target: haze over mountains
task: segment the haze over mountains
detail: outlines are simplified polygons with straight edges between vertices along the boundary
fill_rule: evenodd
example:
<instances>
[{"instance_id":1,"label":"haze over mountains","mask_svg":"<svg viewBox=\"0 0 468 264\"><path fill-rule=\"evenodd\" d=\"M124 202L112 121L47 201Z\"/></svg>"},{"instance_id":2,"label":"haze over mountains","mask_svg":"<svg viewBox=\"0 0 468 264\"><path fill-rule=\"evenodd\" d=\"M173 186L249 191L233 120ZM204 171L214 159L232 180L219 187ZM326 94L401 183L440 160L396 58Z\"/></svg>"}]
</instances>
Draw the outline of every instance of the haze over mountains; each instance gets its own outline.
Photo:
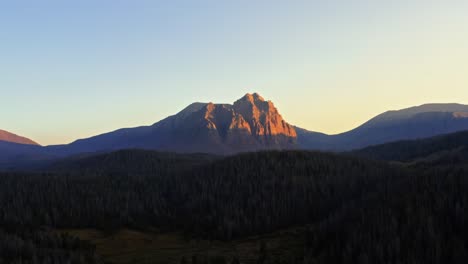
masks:
<instances>
[{"instance_id":1,"label":"haze over mountains","mask_svg":"<svg viewBox=\"0 0 468 264\"><path fill-rule=\"evenodd\" d=\"M0 164L9 164L22 161L39 161L64 157L82 153L106 152L123 149L144 149L184 153L208 153L225 155L243 152L273 149L302 149L346 151L399 140L424 138L468 129L468 106L457 104L429 104L396 111L389 111L379 115L353 130L337 135L328 135L295 127L283 119L273 102L265 100L258 93L247 94L232 104L193 103L178 113L149 126L122 129L85 139L78 140L70 144L40 147L34 141L0 130Z\"/></svg>"}]
</instances>

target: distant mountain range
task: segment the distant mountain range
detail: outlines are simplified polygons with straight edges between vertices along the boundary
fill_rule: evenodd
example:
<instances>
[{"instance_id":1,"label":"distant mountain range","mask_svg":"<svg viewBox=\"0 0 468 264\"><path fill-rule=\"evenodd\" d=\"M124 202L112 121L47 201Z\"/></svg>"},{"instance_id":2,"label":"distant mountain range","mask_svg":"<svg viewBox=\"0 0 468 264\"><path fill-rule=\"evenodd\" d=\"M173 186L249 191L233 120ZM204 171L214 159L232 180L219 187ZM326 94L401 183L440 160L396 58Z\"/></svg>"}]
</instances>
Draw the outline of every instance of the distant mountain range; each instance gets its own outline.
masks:
<instances>
[{"instance_id":1,"label":"distant mountain range","mask_svg":"<svg viewBox=\"0 0 468 264\"><path fill-rule=\"evenodd\" d=\"M85 139L78 140L70 144L42 147L33 141L4 131L0 131L0 167L55 159L83 153L103 153L123 149L143 149L185 153L196 153L229 154L270 149L307 149L337 151L347 151L399 140L424 138L459 131L468 130L468 106L457 104L430 104L394 111L389 111L379 115L353 130L341 134L331 135L309 131L298 127L294 127L284 120L272 102L264 100L258 93L248 94L231 104L193 103L175 115L166 118L150 126L122 129Z\"/></svg>"},{"instance_id":2,"label":"distant mountain range","mask_svg":"<svg viewBox=\"0 0 468 264\"><path fill-rule=\"evenodd\" d=\"M357 149L369 146L405 139L414 139L423 138L460 131L468 130L468 105L454 104L427 104L419 106L395 111L388 111L373 118L359 127L347 132L335 135L326 135L297 128L298 142L301 148L312 149L332 150L337 151Z\"/></svg>"},{"instance_id":3,"label":"distant mountain range","mask_svg":"<svg viewBox=\"0 0 468 264\"><path fill-rule=\"evenodd\" d=\"M28 139L29 138L22 137L4 130L0 130L0 141L4 141L14 143L30 145L38 145L37 143L32 140Z\"/></svg>"}]
</instances>

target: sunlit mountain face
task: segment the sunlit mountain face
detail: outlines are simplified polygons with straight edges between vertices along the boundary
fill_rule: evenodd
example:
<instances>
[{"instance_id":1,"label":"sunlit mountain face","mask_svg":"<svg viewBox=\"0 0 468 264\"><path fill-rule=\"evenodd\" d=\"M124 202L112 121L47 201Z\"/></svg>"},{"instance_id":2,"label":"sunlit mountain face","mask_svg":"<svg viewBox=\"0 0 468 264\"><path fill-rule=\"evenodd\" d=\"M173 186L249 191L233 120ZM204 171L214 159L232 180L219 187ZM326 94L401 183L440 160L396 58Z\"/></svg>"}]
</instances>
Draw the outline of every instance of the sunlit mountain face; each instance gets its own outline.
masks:
<instances>
[{"instance_id":1,"label":"sunlit mountain face","mask_svg":"<svg viewBox=\"0 0 468 264\"><path fill-rule=\"evenodd\" d=\"M30 139L8 132L9 131L0 130L0 141L2 141L14 143L32 145L37 145L39 144Z\"/></svg>"}]
</instances>

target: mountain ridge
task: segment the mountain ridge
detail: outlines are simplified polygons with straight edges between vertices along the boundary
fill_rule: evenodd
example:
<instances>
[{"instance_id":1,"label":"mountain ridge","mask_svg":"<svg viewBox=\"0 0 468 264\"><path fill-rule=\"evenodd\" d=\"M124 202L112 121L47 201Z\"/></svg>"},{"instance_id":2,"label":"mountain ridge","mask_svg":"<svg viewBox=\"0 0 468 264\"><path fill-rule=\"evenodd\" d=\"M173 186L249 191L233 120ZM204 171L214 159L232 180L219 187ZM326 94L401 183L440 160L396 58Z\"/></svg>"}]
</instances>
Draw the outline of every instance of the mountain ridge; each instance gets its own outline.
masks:
<instances>
[{"instance_id":1,"label":"mountain ridge","mask_svg":"<svg viewBox=\"0 0 468 264\"><path fill-rule=\"evenodd\" d=\"M86 153L102 153L126 149L138 149L182 153L208 153L220 155L229 155L241 152L268 150L297 149L331 151L348 151L395 141L423 138L460 131L468 130L468 106L460 104L427 104L398 110L386 111L352 130L340 134L332 135L309 131L292 125L285 121L272 101L268 101L256 93L248 94L230 104L223 104L194 102L175 114L167 117L151 125L131 128L124 128L87 138L77 140L67 145L55 145L43 147L36 145L25 145L14 143L0 144L0 165L10 162L21 163L25 160L48 160Z\"/></svg>"},{"instance_id":2,"label":"mountain ridge","mask_svg":"<svg viewBox=\"0 0 468 264\"><path fill-rule=\"evenodd\" d=\"M0 141L4 141L6 142L22 144L29 145L39 145L38 143L28 138L21 136L15 134L7 131L3 130L0 129Z\"/></svg>"},{"instance_id":3,"label":"mountain ridge","mask_svg":"<svg viewBox=\"0 0 468 264\"><path fill-rule=\"evenodd\" d=\"M232 104L192 103L176 114L163 119L149 126L121 129L84 139L77 140L67 145L48 146L47 149L61 155L70 155L82 152L109 151L128 148L157 149L162 151L185 152L204 152L218 154L225 154L266 149L289 149L295 147L296 133L294 127L285 121L271 101L266 101L257 94L247 94Z\"/></svg>"},{"instance_id":4,"label":"mountain ridge","mask_svg":"<svg viewBox=\"0 0 468 264\"><path fill-rule=\"evenodd\" d=\"M353 129L339 134L329 135L305 130L301 130L298 140L300 145L308 149L318 149L336 151L357 149L372 145L376 145L399 140L424 138L442 134L446 134L466 130L468 130L468 105L432 103L398 110L387 111L372 118L368 121Z\"/></svg>"}]
</instances>

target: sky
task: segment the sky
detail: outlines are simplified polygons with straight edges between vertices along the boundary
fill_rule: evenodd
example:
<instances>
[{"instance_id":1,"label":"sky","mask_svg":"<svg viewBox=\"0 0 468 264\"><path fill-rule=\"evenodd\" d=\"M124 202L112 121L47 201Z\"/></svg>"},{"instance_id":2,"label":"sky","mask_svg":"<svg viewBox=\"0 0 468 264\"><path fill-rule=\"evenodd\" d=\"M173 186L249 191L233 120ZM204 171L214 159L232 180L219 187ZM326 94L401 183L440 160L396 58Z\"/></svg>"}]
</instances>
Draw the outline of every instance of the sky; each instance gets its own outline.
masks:
<instances>
[{"instance_id":1,"label":"sky","mask_svg":"<svg viewBox=\"0 0 468 264\"><path fill-rule=\"evenodd\" d=\"M272 100L289 123L311 130L334 134L349 130L385 111L428 103L468 103L468 1L410 0L290 0L280 1L247 0L225 1L213 0L169 1L147 0L86 0L74 1L30 0L0 1L0 128L28 137L44 145L65 143L121 128L152 124L179 111L192 102L231 103L248 92L259 92L265 99Z\"/></svg>"}]
</instances>

